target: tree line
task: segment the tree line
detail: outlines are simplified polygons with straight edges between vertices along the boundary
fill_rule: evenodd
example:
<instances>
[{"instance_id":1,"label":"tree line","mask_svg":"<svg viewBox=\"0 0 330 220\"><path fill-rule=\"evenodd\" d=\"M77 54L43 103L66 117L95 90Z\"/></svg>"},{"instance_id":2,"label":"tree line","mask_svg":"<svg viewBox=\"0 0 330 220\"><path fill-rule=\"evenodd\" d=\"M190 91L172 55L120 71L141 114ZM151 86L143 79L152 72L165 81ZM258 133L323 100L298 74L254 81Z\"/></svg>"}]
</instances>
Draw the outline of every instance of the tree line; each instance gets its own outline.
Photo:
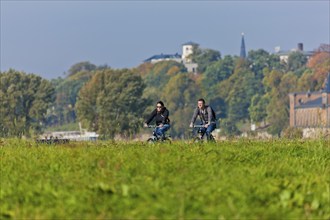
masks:
<instances>
[{"instance_id":1,"label":"tree line","mask_svg":"<svg viewBox=\"0 0 330 220\"><path fill-rule=\"evenodd\" d=\"M161 99L170 111L170 116L172 124L171 135L178 137L184 137L188 135L188 124L198 98L203 97L215 109L221 130L224 135L238 135L242 132L247 130L251 123L265 126L270 134L279 135L289 126L289 102L288 93L299 91L317 91L322 89L325 77L330 70L330 45L321 45L309 60L299 51L290 53L287 63L280 61L279 56L269 53L262 49L249 51L248 55L245 59L235 56L226 56L222 57L220 52L211 49L195 48L191 57L194 62L198 63L198 74L188 73L183 64L173 61L164 61L153 64L145 63L130 69L113 69L107 65L97 66L87 61L74 64L68 71L66 77L49 80L44 79L34 74L29 74L11 69L0 73L0 137L6 137L23 136L32 137L42 133L45 129L58 128L79 122L90 131L95 131L105 139L114 138L115 134L128 138L138 135L144 120L153 109L156 102Z\"/></svg>"}]
</instances>

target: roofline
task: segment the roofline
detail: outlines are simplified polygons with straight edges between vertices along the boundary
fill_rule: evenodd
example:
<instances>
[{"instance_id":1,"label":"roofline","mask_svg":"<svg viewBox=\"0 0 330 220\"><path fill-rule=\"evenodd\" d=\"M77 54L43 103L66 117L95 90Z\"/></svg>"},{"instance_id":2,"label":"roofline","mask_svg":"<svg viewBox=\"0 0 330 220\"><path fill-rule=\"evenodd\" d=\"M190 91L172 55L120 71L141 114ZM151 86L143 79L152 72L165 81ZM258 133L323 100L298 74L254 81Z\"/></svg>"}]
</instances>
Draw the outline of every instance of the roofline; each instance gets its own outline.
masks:
<instances>
[{"instance_id":1,"label":"roofline","mask_svg":"<svg viewBox=\"0 0 330 220\"><path fill-rule=\"evenodd\" d=\"M314 108L316 107L321 108L330 108L330 107L329 103L328 105L323 105L325 106L321 105L314 104L314 105L301 106L297 106L293 108L295 109L299 109Z\"/></svg>"},{"instance_id":2,"label":"roofline","mask_svg":"<svg viewBox=\"0 0 330 220\"><path fill-rule=\"evenodd\" d=\"M187 45L195 45L199 46L199 44L191 41L189 42L183 43L182 46Z\"/></svg>"},{"instance_id":3,"label":"roofline","mask_svg":"<svg viewBox=\"0 0 330 220\"><path fill-rule=\"evenodd\" d=\"M321 94L325 92L320 91L316 91L314 92L292 92L288 94L291 95L297 95L310 94L310 95L315 94Z\"/></svg>"}]
</instances>

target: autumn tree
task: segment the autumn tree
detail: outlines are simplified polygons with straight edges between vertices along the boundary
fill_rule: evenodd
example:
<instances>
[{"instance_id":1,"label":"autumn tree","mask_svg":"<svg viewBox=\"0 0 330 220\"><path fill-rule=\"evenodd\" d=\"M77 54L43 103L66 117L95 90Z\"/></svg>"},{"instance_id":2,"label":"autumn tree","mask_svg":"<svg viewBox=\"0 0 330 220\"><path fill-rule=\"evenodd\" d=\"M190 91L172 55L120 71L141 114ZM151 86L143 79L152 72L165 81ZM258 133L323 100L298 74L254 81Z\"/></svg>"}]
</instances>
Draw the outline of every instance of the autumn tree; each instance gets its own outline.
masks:
<instances>
[{"instance_id":1,"label":"autumn tree","mask_svg":"<svg viewBox=\"0 0 330 220\"><path fill-rule=\"evenodd\" d=\"M147 64L139 66L138 71L139 75L142 74L143 80L147 88L144 91L143 96L146 100L150 100L153 104L154 103L160 100L165 86L171 78L180 73L185 72L185 67L181 64L177 62L173 61L164 61L154 64L150 64L152 65ZM151 110L150 106L147 110Z\"/></svg>"},{"instance_id":2,"label":"autumn tree","mask_svg":"<svg viewBox=\"0 0 330 220\"><path fill-rule=\"evenodd\" d=\"M316 83L314 90L318 90L322 88L324 86L323 84L327 74L328 73L330 72L330 45L329 45L323 44L325 45L321 45L315 53L309 60L306 67L310 68L313 74L312 80Z\"/></svg>"},{"instance_id":3,"label":"autumn tree","mask_svg":"<svg viewBox=\"0 0 330 220\"><path fill-rule=\"evenodd\" d=\"M298 80L297 85L297 92L302 91L316 91L314 90L318 87L318 83L317 81L314 77L313 73L309 70L306 70L303 74Z\"/></svg>"}]
</instances>

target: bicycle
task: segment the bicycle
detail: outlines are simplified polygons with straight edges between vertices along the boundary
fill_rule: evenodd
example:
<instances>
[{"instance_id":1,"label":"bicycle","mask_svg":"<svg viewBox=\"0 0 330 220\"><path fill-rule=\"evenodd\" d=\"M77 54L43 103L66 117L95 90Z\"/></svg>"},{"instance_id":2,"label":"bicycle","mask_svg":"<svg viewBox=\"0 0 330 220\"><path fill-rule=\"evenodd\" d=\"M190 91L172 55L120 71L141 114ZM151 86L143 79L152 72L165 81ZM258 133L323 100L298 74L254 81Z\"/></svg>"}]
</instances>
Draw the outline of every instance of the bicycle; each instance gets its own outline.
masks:
<instances>
[{"instance_id":1,"label":"bicycle","mask_svg":"<svg viewBox=\"0 0 330 220\"><path fill-rule=\"evenodd\" d=\"M216 143L216 141L213 135L212 134L211 132L210 136L208 141L205 134L206 129L204 129L204 132L202 128L206 128L205 127L204 125L193 125L192 130L193 137L192 139L194 143L198 143L206 141L213 142L211 143ZM197 133L196 131L197 129Z\"/></svg>"},{"instance_id":2,"label":"bicycle","mask_svg":"<svg viewBox=\"0 0 330 220\"><path fill-rule=\"evenodd\" d=\"M171 143L172 141L171 136L166 134L165 132L165 137L163 138L162 136L158 136L156 133L156 128L159 126L151 125L146 126L149 128L153 128L154 129L152 133L152 136L151 137L147 139L147 143L153 144L158 142L161 143L159 142L167 143Z\"/></svg>"}]
</instances>

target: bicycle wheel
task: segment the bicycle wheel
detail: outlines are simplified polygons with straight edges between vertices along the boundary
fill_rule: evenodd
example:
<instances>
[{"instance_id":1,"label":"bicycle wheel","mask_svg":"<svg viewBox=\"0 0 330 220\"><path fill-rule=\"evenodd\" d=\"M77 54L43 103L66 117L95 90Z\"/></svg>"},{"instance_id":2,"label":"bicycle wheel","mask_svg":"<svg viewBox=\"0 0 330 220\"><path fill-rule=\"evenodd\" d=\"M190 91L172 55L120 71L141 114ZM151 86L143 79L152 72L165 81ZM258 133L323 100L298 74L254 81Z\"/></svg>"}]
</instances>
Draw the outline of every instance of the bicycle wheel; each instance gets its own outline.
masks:
<instances>
[{"instance_id":1,"label":"bicycle wheel","mask_svg":"<svg viewBox=\"0 0 330 220\"><path fill-rule=\"evenodd\" d=\"M204 140L199 137L194 137L192 140L193 143L202 143L203 141Z\"/></svg>"},{"instance_id":2,"label":"bicycle wheel","mask_svg":"<svg viewBox=\"0 0 330 220\"><path fill-rule=\"evenodd\" d=\"M157 141L153 138L149 138L147 141L148 144L153 144Z\"/></svg>"},{"instance_id":3,"label":"bicycle wheel","mask_svg":"<svg viewBox=\"0 0 330 220\"><path fill-rule=\"evenodd\" d=\"M171 137L165 137L165 139L161 141L163 141L165 143L171 144L172 142L172 141Z\"/></svg>"},{"instance_id":4,"label":"bicycle wheel","mask_svg":"<svg viewBox=\"0 0 330 220\"><path fill-rule=\"evenodd\" d=\"M211 133L210 137L209 142L214 143L216 143L216 141L213 135Z\"/></svg>"}]
</instances>

